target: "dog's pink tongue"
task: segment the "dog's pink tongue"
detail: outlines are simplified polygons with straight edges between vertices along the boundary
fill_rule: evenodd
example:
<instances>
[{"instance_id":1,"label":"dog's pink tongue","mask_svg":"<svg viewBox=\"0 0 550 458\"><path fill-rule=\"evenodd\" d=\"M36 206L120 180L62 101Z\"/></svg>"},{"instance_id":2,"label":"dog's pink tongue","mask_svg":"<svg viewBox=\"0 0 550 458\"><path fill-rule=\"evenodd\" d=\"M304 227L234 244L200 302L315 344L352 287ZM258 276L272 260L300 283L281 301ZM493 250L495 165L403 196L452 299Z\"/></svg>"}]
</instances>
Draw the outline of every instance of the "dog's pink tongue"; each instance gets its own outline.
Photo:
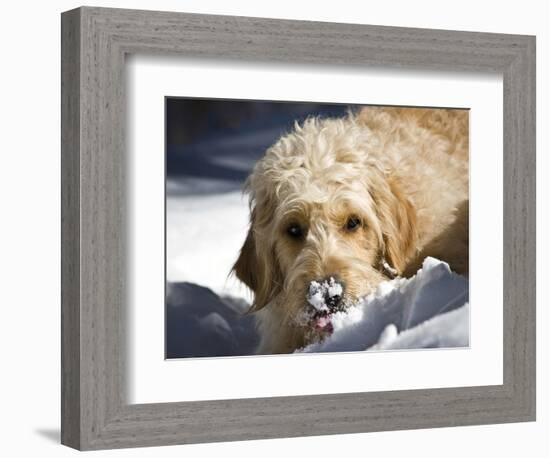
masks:
<instances>
[{"instance_id":1,"label":"dog's pink tongue","mask_svg":"<svg viewBox=\"0 0 550 458\"><path fill-rule=\"evenodd\" d=\"M315 328L322 331L327 333L332 334L333 330L333 327L331 321L329 317L323 316L325 317L320 317L315 320Z\"/></svg>"}]
</instances>

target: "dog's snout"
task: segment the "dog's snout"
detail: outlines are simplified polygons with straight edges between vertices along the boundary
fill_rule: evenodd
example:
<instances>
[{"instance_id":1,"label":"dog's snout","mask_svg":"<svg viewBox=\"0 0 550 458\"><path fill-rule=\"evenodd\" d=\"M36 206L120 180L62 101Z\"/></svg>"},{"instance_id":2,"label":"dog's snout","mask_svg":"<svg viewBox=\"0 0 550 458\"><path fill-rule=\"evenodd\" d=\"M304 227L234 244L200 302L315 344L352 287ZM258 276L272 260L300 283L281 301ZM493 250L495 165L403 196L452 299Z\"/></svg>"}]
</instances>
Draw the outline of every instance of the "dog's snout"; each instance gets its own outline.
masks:
<instances>
[{"instance_id":1,"label":"dog's snout","mask_svg":"<svg viewBox=\"0 0 550 458\"><path fill-rule=\"evenodd\" d=\"M333 312L339 310L343 300L344 294L344 285L334 274L310 283L308 298L309 302L317 309Z\"/></svg>"},{"instance_id":2,"label":"dog's snout","mask_svg":"<svg viewBox=\"0 0 550 458\"><path fill-rule=\"evenodd\" d=\"M325 300L330 310L334 310L338 308L342 301L344 293L344 286L342 282L335 276L330 276L323 280L328 286L325 295Z\"/></svg>"}]
</instances>

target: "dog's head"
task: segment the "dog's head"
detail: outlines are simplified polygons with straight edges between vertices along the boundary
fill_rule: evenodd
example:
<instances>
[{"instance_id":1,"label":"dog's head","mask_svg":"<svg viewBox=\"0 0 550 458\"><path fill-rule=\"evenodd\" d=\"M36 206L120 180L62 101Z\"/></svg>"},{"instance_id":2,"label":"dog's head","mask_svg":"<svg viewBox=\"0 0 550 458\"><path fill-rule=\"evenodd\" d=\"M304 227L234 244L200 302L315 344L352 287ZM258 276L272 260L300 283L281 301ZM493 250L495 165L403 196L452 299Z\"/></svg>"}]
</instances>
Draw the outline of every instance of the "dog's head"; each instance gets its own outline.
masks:
<instances>
[{"instance_id":1,"label":"dog's head","mask_svg":"<svg viewBox=\"0 0 550 458\"><path fill-rule=\"evenodd\" d=\"M234 268L235 275L254 292L253 310L258 310L269 304L278 308L288 325L300 325L300 316L314 304L317 318L325 316L369 293L381 281L388 278L388 271L401 272L415 245L415 211L403 193L399 181L385 172L380 164L369 158L369 147L381 147L372 143L368 130L351 116L347 119L335 120L308 119L302 126L296 125L293 132L281 138L256 165L246 185L250 196L251 215L249 231Z\"/></svg>"}]
</instances>

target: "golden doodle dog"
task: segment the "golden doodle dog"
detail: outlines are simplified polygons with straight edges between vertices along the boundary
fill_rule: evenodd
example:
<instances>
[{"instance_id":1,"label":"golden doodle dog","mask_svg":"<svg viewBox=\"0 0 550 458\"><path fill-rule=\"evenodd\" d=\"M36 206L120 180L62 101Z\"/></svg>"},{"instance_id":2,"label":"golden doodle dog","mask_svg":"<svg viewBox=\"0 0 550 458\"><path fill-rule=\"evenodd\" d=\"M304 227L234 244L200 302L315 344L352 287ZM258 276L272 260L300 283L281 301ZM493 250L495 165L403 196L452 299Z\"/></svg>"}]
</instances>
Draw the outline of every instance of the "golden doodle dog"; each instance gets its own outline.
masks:
<instances>
[{"instance_id":1,"label":"golden doodle dog","mask_svg":"<svg viewBox=\"0 0 550 458\"><path fill-rule=\"evenodd\" d=\"M232 271L255 293L251 311L256 311L261 340L258 350L260 354L288 353L324 338L332 332L330 317L374 290L379 283L397 276L410 276L415 274L426 256L433 256L448 263L453 271L464 274L468 273L469 119L468 110L377 107L365 107L340 119L310 118L275 143L255 166L246 184L251 210L249 232Z\"/></svg>"}]
</instances>

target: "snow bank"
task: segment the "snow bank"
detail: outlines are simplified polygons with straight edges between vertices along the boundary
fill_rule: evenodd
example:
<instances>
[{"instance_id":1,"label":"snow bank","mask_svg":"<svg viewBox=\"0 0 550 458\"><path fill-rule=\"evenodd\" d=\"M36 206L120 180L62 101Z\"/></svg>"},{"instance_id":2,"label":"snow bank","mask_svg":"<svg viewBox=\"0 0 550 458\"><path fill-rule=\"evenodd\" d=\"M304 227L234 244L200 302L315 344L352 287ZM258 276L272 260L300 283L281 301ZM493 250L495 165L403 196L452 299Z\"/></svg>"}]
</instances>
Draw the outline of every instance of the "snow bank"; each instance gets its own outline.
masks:
<instances>
[{"instance_id":1,"label":"snow bank","mask_svg":"<svg viewBox=\"0 0 550 458\"><path fill-rule=\"evenodd\" d=\"M469 346L469 336L468 279L451 272L447 264L433 258L426 258L422 267L415 276L409 279L399 278L380 284L377 290L344 312L337 312L331 318L333 333L324 340L304 348L299 352L327 352L419 348Z\"/></svg>"},{"instance_id":2,"label":"snow bank","mask_svg":"<svg viewBox=\"0 0 550 458\"><path fill-rule=\"evenodd\" d=\"M444 313L422 323L408 330L398 333L396 326L392 324L388 325L380 337L378 344L373 346L368 350L393 350L404 349L465 347L469 346L469 314L470 308L468 303L463 306L452 311Z\"/></svg>"},{"instance_id":3,"label":"snow bank","mask_svg":"<svg viewBox=\"0 0 550 458\"><path fill-rule=\"evenodd\" d=\"M247 234L249 213L247 198L239 191L213 194L179 195L174 190L167 196L166 263L167 281L171 283L182 282L192 283L209 288L220 296L231 296L243 299L250 303L252 298L249 290L235 278L229 275Z\"/></svg>"},{"instance_id":4,"label":"snow bank","mask_svg":"<svg viewBox=\"0 0 550 458\"><path fill-rule=\"evenodd\" d=\"M253 315L243 315L241 311L249 306L241 299L226 296L221 297L209 289L192 283L169 283L167 291L166 318L166 358L201 357L241 356L254 354L259 340L255 327L255 321Z\"/></svg>"}]
</instances>

